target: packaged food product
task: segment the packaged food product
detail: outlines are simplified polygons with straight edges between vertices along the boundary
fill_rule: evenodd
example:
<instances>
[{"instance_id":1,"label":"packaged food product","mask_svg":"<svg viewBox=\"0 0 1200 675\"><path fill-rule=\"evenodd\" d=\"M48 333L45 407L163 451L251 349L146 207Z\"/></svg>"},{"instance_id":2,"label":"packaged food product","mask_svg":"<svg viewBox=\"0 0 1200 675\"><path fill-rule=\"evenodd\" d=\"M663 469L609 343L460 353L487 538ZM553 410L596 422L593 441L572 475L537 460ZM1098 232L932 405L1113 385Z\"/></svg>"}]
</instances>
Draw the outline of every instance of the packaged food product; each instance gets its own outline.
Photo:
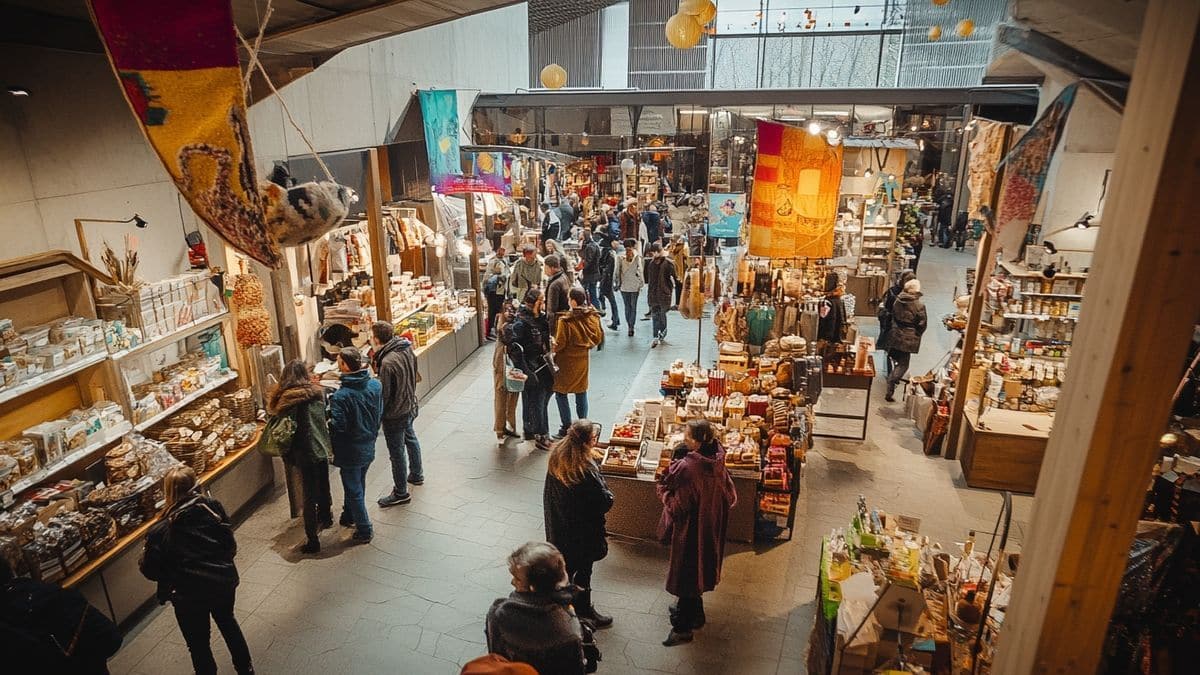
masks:
<instances>
[{"instance_id":1,"label":"packaged food product","mask_svg":"<svg viewBox=\"0 0 1200 675\"><path fill-rule=\"evenodd\" d=\"M51 370L62 366L66 360L66 353L63 347L56 345L47 344L43 346L34 346L29 349L29 355L38 359L41 363L43 370Z\"/></svg>"},{"instance_id":2,"label":"packaged food product","mask_svg":"<svg viewBox=\"0 0 1200 675\"><path fill-rule=\"evenodd\" d=\"M46 326L31 326L19 332L20 338L26 340L30 348L39 347L43 347L49 344L50 327Z\"/></svg>"},{"instance_id":3,"label":"packaged food product","mask_svg":"<svg viewBox=\"0 0 1200 675\"><path fill-rule=\"evenodd\" d=\"M71 452L82 448L87 445L88 433L88 426L87 422L76 422L67 427L64 431L66 440L66 451Z\"/></svg>"},{"instance_id":4,"label":"packaged food product","mask_svg":"<svg viewBox=\"0 0 1200 675\"><path fill-rule=\"evenodd\" d=\"M22 432L23 437L33 442L43 464L48 465L58 460L63 454L65 443L65 432L66 422L56 420L40 423Z\"/></svg>"}]
</instances>

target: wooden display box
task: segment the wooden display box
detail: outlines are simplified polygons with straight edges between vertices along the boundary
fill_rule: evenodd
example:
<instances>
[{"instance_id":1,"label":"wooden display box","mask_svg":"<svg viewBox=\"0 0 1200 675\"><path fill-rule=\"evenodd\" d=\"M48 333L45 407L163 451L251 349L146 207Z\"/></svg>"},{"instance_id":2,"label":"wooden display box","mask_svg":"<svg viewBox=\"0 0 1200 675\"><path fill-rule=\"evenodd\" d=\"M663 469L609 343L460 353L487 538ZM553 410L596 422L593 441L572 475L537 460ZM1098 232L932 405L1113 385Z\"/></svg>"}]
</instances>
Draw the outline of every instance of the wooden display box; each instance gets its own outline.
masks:
<instances>
[{"instance_id":1,"label":"wooden display box","mask_svg":"<svg viewBox=\"0 0 1200 675\"><path fill-rule=\"evenodd\" d=\"M964 411L959 459L965 480L970 487L1003 490L1031 494L1035 491L1049 436L1036 433L1006 424L984 429L980 427L974 410ZM1010 411L994 411L1001 413Z\"/></svg>"}]
</instances>

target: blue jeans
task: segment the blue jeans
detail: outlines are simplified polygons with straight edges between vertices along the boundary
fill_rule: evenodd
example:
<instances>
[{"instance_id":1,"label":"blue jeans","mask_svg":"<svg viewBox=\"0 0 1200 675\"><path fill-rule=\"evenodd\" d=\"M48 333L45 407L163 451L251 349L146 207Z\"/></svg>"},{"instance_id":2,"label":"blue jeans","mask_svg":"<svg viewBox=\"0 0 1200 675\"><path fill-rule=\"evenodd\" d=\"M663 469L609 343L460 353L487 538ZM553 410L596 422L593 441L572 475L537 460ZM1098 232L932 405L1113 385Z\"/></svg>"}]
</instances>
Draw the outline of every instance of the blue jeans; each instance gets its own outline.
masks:
<instances>
[{"instance_id":1,"label":"blue jeans","mask_svg":"<svg viewBox=\"0 0 1200 675\"><path fill-rule=\"evenodd\" d=\"M555 398L559 413L561 422L560 431L565 432L570 426L573 420L571 417L568 394L555 392ZM588 400L586 392L574 393L575 403L576 419L588 418Z\"/></svg>"},{"instance_id":2,"label":"blue jeans","mask_svg":"<svg viewBox=\"0 0 1200 675\"><path fill-rule=\"evenodd\" d=\"M599 282L597 279L592 281L585 281L583 285L592 305L597 309L601 309L599 293L598 290Z\"/></svg>"},{"instance_id":3,"label":"blue jeans","mask_svg":"<svg viewBox=\"0 0 1200 675\"><path fill-rule=\"evenodd\" d=\"M654 337L662 338L665 337L667 326L667 315L666 317L667 306L663 305L657 305L651 304L650 309L652 321L652 328Z\"/></svg>"},{"instance_id":4,"label":"blue jeans","mask_svg":"<svg viewBox=\"0 0 1200 675\"><path fill-rule=\"evenodd\" d=\"M408 482L410 478L416 481L423 480L423 470L420 445L413 428L413 423L416 417L415 413L395 419L383 419L382 428L390 459L394 485L393 494L400 496L409 495Z\"/></svg>"},{"instance_id":5,"label":"blue jeans","mask_svg":"<svg viewBox=\"0 0 1200 675\"><path fill-rule=\"evenodd\" d=\"M637 319L637 307L639 295L638 291L631 292L621 291L622 298L624 303L625 315L630 331L632 331L636 325Z\"/></svg>"},{"instance_id":6,"label":"blue jeans","mask_svg":"<svg viewBox=\"0 0 1200 675\"><path fill-rule=\"evenodd\" d=\"M365 486L369 463L364 465L346 466L340 467L340 474L344 492L343 516L349 516L356 526L356 534L361 537L370 537L374 532L365 506Z\"/></svg>"}]
</instances>

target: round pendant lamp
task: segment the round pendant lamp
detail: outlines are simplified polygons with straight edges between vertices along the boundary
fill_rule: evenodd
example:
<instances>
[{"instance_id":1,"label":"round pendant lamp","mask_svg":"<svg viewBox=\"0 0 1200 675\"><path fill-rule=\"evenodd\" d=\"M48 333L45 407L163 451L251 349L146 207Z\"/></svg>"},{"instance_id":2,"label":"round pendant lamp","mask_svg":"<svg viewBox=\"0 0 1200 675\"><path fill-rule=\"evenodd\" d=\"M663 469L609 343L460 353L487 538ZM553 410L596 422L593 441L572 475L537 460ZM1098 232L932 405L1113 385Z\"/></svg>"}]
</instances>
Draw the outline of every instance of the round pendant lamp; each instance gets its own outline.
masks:
<instances>
[{"instance_id":1,"label":"round pendant lamp","mask_svg":"<svg viewBox=\"0 0 1200 675\"><path fill-rule=\"evenodd\" d=\"M693 15L677 13L668 19L665 28L665 32L668 42L674 47L681 49L688 49L698 44L702 34L701 26Z\"/></svg>"},{"instance_id":2,"label":"round pendant lamp","mask_svg":"<svg viewBox=\"0 0 1200 675\"><path fill-rule=\"evenodd\" d=\"M970 37L973 33L975 29L975 22L971 19L967 18L962 20L957 23L955 30L956 33L959 37L964 38Z\"/></svg>"},{"instance_id":3,"label":"round pendant lamp","mask_svg":"<svg viewBox=\"0 0 1200 675\"><path fill-rule=\"evenodd\" d=\"M706 25L716 17L717 7L711 0L681 0L679 7L679 13L686 14L694 16L697 23L702 26Z\"/></svg>"},{"instance_id":4,"label":"round pendant lamp","mask_svg":"<svg viewBox=\"0 0 1200 675\"><path fill-rule=\"evenodd\" d=\"M932 42L938 41L942 36L942 29L939 25L935 25L930 27L927 33L927 39Z\"/></svg>"},{"instance_id":5,"label":"round pendant lamp","mask_svg":"<svg viewBox=\"0 0 1200 675\"><path fill-rule=\"evenodd\" d=\"M549 89L560 89L567 83L568 75L566 69L555 63L546 65L541 71L539 78L542 85Z\"/></svg>"}]
</instances>

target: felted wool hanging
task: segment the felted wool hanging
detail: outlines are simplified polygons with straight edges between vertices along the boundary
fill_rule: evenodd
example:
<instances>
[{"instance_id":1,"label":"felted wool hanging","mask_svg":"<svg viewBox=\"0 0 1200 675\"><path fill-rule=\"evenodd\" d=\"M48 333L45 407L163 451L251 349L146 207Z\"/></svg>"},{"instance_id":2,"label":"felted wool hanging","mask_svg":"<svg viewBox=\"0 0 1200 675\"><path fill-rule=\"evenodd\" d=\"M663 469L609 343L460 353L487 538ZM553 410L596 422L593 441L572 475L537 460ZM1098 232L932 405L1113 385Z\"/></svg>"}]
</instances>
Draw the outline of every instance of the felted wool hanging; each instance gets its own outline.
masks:
<instances>
[{"instance_id":1,"label":"felted wool hanging","mask_svg":"<svg viewBox=\"0 0 1200 675\"><path fill-rule=\"evenodd\" d=\"M283 165L277 165L269 181L262 183L260 189L268 231L272 239L280 246L297 246L316 240L341 224L349 212L349 206L359 200L355 190L331 181L311 181L297 185Z\"/></svg>"},{"instance_id":2,"label":"felted wool hanging","mask_svg":"<svg viewBox=\"0 0 1200 675\"><path fill-rule=\"evenodd\" d=\"M281 262L280 252L268 233L253 160L231 3L227 0L189 0L185 2L163 2L159 0L88 0L92 16L125 96L146 137L194 212L226 242L256 261L275 268Z\"/></svg>"}]
</instances>

